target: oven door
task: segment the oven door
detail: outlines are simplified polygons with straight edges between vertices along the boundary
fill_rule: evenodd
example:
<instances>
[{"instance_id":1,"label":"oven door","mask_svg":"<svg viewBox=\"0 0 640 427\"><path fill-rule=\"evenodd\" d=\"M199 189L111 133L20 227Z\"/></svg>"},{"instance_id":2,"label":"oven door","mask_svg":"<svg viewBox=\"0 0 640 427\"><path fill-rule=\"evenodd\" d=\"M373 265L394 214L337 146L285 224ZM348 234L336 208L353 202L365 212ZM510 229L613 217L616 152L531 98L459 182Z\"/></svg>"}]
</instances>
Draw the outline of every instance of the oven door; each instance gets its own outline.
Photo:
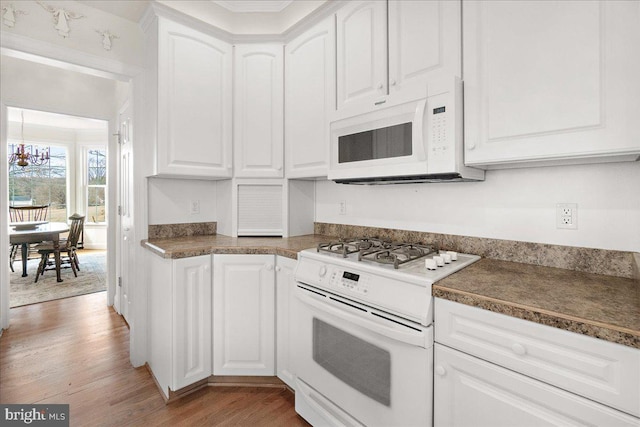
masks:
<instances>
[{"instance_id":1,"label":"oven door","mask_svg":"<svg viewBox=\"0 0 640 427\"><path fill-rule=\"evenodd\" d=\"M296 306L295 325L297 333L294 337L296 381L296 411L316 427L321 425L414 426L432 425L433 336L432 327L426 327L299 283L295 290L298 302Z\"/></svg>"}]
</instances>

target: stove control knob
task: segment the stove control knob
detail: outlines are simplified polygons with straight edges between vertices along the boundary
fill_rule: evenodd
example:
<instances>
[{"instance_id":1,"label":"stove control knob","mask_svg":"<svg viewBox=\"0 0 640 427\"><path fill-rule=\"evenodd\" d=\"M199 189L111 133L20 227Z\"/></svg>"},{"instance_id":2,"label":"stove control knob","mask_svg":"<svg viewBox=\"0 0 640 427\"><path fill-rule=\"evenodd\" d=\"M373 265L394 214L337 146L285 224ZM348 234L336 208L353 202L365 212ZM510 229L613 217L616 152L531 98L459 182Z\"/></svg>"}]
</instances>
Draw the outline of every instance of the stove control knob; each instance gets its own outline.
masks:
<instances>
[{"instance_id":1,"label":"stove control knob","mask_svg":"<svg viewBox=\"0 0 640 427\"><path fill-rule=\"evenodd\" d=\"M448 254L448 253L444 253L440 255L443 259L445 264L450 264L452 260L451 255Z\"/></svg>"},{"instance_id":2,"label":"stove control knob","mask_svg":"<svg viewBox=\"0 0 640 427\"><path fill-rule=\"evenodd\" d=\"M433 259L425 259L425 268L429 270L435 270L437 269L437 265L435 260Z\"/></svg>"},{"instance_id":3,"label":"stove control knob","mask_svg":"<svg viewBox=\"0 0 640 427\"><path fill-rule=\"evenodd\" d=\"M326 275L327 271L327 267L324 265L320 267L319 271L319 275L320 277L324 277Z\"/></svg>"},{"instance_id":4,"label":"stove control knob","mask_svg":"<svg viewBox=\"0 0 640 427\"><path fill-rule=\"evenodd\" d=\"M436 263L438 267L440 267L444 266L444 259L440 256L434 256L433 259Z\"/></svg>"},{"instance_id":5,"label":"stove control knob","mask_svg":"<svg viewBox=\"0 0 640 427\"><path fill-rule=\"evenodd\" d=\"M457 252L453 251L447 251L446 253L451 256L451 261L456 261L457 259Z\"/></svg>"}]
</instances>

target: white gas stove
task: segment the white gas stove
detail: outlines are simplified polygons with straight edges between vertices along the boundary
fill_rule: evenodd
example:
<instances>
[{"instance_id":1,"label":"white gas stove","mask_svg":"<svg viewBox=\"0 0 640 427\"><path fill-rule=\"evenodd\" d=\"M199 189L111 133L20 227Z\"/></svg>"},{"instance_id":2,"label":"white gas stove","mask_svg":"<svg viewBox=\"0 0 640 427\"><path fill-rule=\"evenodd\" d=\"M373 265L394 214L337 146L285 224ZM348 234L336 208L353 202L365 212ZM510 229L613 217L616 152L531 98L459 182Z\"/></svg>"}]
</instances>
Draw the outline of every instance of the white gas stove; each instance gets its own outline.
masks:
<instances>
[{"instance_id":1,"label":"white gas stove","mask_svg":"<svg viewBox=\"0 0 640 427\"><path fill-rule=\"evenodd\" d=\"M432 323L431 284L479 260L479 256L438 250L432 245L396 243L385 242L377 239L358 239L345 242L332 242L318 245L318 248L305 250L299 253L295 278L297 282L315 287L391 313L426 326Z\"/></svg>"},{"instance_id":2,"label":"white gas stove","mask_svg":"<svg viewBox=\"0 0 640 427\"><path fill-rule=\"evenodd\" d=\"M295 331L294 353L296 357L296 411L314 426L327 425L345 426L432 425L433 413L433 309L431 287L433 283L477 261L479 256L438 251L434 246L418 244L397 244L374 239L360 239L347 242L329 242L299 253L295 276L296 314L293 320Z\"/></svg>"}]
</instances>

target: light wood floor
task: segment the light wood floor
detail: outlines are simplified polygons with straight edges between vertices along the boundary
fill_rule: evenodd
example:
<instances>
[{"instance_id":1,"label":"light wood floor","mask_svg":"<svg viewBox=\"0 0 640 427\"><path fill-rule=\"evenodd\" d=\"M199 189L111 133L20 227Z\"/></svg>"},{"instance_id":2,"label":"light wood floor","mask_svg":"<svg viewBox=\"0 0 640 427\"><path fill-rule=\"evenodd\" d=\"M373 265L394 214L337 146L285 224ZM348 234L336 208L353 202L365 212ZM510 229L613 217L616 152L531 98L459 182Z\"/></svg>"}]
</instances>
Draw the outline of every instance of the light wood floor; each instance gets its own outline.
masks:
<instances>
[{"instance_id":1,"label":"light wood floor","mask_svg":"<svg viewBox=\"0 0 640 427\"><path fill-rule=\"evenodd\" d=\"M269 388L207 387L166 406L146 368L134 369L129 362L129 330L122 318L106 305L106 295L102 292L93 294L11 309L11 326L0 338L0 403L70 403L70 420L72 426L212 426L309 426L306 422L295 413L293 395L287 390Z\"/></svg>"}]
</instances>

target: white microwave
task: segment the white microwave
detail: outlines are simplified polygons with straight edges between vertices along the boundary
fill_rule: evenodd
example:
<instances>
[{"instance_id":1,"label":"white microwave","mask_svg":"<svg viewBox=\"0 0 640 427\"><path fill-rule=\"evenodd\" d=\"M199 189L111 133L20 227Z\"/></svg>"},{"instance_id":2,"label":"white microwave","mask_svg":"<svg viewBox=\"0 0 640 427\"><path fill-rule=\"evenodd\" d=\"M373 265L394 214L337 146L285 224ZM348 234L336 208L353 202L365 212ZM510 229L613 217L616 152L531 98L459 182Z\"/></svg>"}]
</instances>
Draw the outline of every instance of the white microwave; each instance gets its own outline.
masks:
<instances>
[{"instance_id":1,"label":"white microwave","mask_svg":"<svg viewBox=\"0 0 640 427\"><path fill-rule=\"evenodd\" d=\"M463 157L462 84L460 78L452 78L429 84L426 98L381 108L377 110L331 123L330 163L328 178L338 183L353 184L377 184L484 180L484 171L465 166Z\"/></svg>"}]
</instances>

